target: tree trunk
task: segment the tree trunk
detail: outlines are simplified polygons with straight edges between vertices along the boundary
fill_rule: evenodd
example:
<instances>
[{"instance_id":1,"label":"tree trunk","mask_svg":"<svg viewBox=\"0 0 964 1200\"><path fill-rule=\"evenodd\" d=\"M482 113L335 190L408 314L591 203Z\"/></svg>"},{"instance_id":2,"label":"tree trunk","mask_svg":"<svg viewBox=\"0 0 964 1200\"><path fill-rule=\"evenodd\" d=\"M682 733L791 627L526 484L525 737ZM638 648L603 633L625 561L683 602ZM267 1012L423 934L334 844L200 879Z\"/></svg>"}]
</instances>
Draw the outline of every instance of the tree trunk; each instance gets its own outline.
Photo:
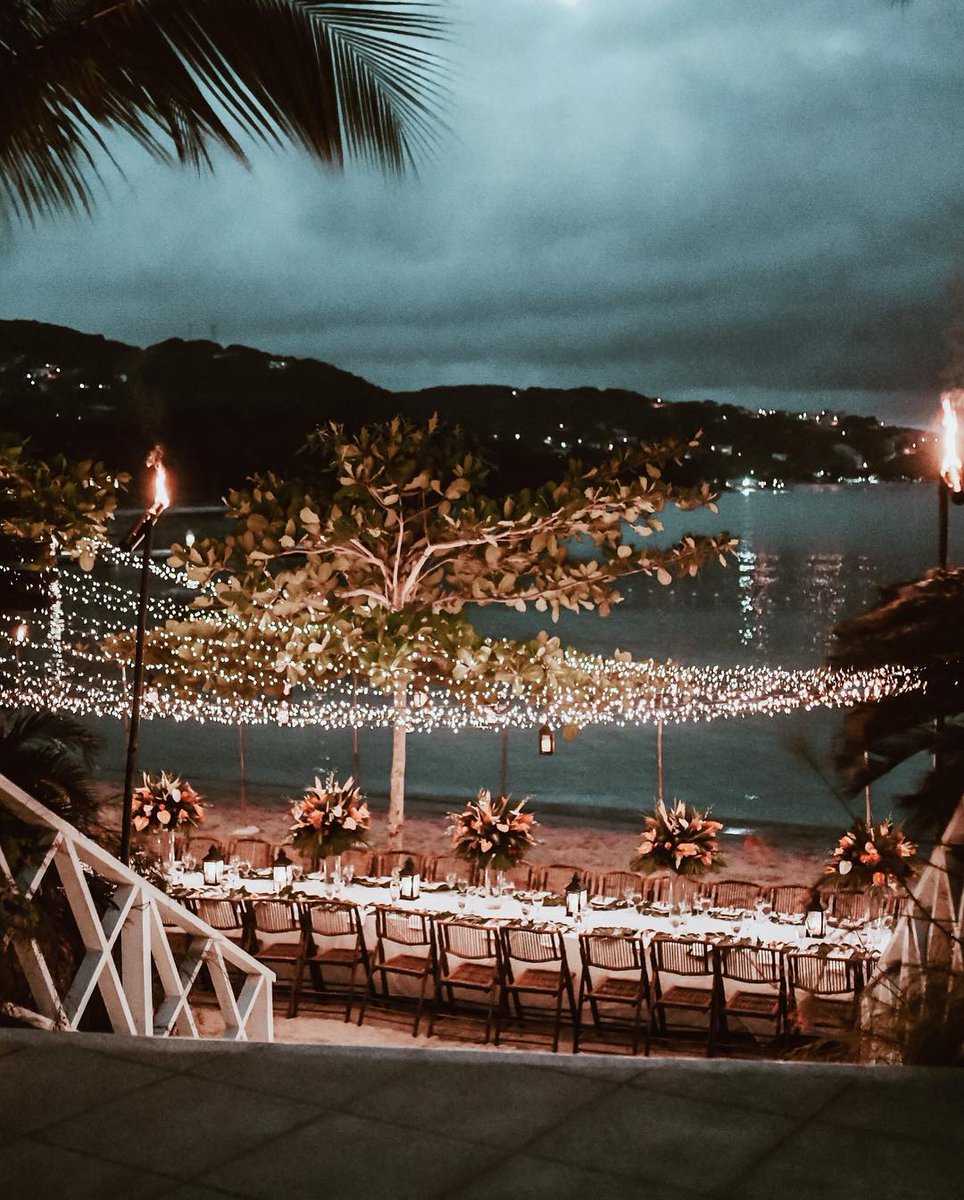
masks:
<instances>
[{"instance_id":1,"label":"tree trunk","mask_svg":"<svg viewBox=\"0 0 964 1200\"><path fill-rule=\"evenodd\" d=\"M392 760L390 780L390 799L388 819L388 840L390 849L401 849L403 842L405 766L406 762L406 746L407 688L403 685L396 688L394 699L394 718L392 744Z\"/></svg>"}]
</instances>

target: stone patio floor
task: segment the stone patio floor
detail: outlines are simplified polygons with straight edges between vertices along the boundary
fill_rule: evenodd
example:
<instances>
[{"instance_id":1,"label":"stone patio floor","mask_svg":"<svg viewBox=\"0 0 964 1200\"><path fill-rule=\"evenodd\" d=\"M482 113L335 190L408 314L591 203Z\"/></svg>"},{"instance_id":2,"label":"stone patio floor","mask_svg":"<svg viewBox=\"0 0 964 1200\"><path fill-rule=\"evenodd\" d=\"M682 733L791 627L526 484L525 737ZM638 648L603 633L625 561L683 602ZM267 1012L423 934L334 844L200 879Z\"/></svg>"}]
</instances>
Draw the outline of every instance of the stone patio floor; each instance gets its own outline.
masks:
<instances>
[{"instance_id":1,"label":"stone patio floor","mask_svg":"<svg viewBox=\"0 0 964 1200\"><path fill-rule=\"evenodd\" d=\"M4 1199L168 1197L172 1200L213 1200L227 1196L293 1200L300 1197L431 1198L635 1198L677 1200L694 1197L940 1200L960 1197L964 1139L964 1071L738 1061L411 1049L141 1041L113 1036L0 1030L0 1196Z\"/></svg>"}]
</instances>

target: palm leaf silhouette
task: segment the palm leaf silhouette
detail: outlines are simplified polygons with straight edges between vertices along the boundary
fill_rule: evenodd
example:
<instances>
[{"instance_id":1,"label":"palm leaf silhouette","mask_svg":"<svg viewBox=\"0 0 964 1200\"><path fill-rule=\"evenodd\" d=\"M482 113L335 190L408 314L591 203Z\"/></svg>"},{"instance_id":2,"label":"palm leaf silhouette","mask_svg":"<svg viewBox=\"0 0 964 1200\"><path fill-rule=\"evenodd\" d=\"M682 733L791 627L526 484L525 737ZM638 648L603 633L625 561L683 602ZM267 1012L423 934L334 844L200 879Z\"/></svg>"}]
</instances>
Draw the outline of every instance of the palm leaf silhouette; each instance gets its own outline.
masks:
<instances>
[{"instance_id":1,"label":"palm leaf silhouette","mask_svg":"<svg viewBox=\"0 0 964 1200\"><path fill-rule=\"evenodd\" d=\"M402 174L432 147L439 127L438 111L444 102L443 64L435 49L445 29L432 4L394 0L348 0L339 4L301 0L6 0L0 7L0 208L32 220L60 212L90 211L102 162L112 162L107 138L118 133L128 135L159 161L210 169L212 148L219 147L245 162L243 143L293 144L338 170L351 157Z\"/></svg>"}]
</instances>

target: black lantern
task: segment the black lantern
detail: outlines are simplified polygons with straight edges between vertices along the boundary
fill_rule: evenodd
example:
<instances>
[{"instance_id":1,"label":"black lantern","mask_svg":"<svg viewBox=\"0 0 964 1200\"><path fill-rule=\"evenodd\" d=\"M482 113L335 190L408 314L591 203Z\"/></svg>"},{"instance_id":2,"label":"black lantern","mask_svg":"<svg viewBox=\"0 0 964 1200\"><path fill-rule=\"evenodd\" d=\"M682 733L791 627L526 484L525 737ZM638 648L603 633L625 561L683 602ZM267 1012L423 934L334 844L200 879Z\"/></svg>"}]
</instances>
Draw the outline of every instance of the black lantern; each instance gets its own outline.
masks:
<instances>
[{"instance_id":1,"label":"black lantern","mask_svg":"<svg viewBox=\"0 0 964 1200\"><path fill-rule=\"evenodd\" d=\"M555 742L554 733L548 724L544 724L539 728L538 739L538 747L540 755L548 756L554 754Z\"/></svg>"},{"instance_id":2,"label":"black lantern","mask_svg":"<svg viewBox=\"0 0 964 1200\"><path fill-rule=\"evenodd\" d=\"M400 898L408 900L416 900L420 894L420 877L414 866L413 858L409 857L405 862L400 872L399 878L400 890Z\"/></svg>"},{"instance_id":3,"label":"black lantern","mask_svg":"<svg viewBox=\"0 0 964 1200\"><path fill-rule=\"evenodd\" d=\"M805 922L805 929L807 936L816 939L822 939L826 933L826 913L817 890L813 889L806 909Z\"/></svg>"},{"instance_id":4,"label":"black lantern","mask_svg":"<svg viewBox=\"0 0 964 1200\"><path fill-rule=\"evenodd\" d=\"M577 872L565 889L565 906L567 915L573 918L578 918L586 909L588 902L587 887Z\"/></svg>"},{"instance_id":5,"label":"black lantern","mask_svg":"<svg viewBox=\"0 0 964 1200\"><path fill-rule=\"evenodd\" d=\"M278 851L272 867L272 877L275 889L279 891L292 884L293 877L292 864L282 847Z\"/></svg>"},{"instance_id":6,"label":"black lantern","mask_svg":"<svg viewBox=\"0 0 964 1200\"><path fill-rule=\"evenodd\" d=\"M410 695L410 704L413 709L420 710L424 708L428 703L430 698L426 682L423 678L419 677L413 682Z\"/></svg>"},{"instance_id":7,"label":"black lantern","mask_svg":"<svg viewBox=\"0 0 964 1200\"><path fill-rule=\"evenodd\" d=\"M207 886L221 886L225 866L222 853L216 845L212 844L202 861L203 882Z\"/></svg>"}]
</instances>

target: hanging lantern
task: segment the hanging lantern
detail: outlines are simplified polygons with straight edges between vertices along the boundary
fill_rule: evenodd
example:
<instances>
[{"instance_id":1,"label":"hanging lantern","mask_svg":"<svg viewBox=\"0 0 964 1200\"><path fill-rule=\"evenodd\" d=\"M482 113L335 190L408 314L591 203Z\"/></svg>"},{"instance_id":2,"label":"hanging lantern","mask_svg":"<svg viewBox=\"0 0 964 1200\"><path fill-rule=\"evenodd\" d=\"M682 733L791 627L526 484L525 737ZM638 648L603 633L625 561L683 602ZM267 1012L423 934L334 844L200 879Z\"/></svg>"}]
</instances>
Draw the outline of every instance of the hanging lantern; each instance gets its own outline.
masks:
<instances>
[{"instance_id":1,"label":"hanging lantern","mask_svg":"<svg viewBox=\"0 0 964 1200\"><path fill-rule=\"evenodd\" d=\"M276 892L292 885L293 877L292 864L282 847L280 848L272 866L272 878Z\"/></svg>"},{"instance_id":2,"label":"hanging lantern","mask_svg":"<svg viewBox=\"0 0 964 1200\"><path fill-rule=\"evenodd\" d=\"M206 886L221 886L225 866L222 853L216 845L212 844L202 861L202 867L203 881Z\"/></svg>"},{"instance_id":3,"label":"hanging lantern","mask_svg":"<svg viewBox=\"0 0 964 1200\"><path fill-rule=\"evenodd\" d=\"M420 896L420 877L415 868L413 860L410 856L405 862L399 875L400 899L415 900Z\"/></svg>"},{"instance_id":4,"label":"hanging lantern","mask_svg":"<svg viewBox=\"0 0 964 1200\"><path fill-rule=\"evenodd\" d=\"M287 700L283 700L278 703L276 714L276 718L278 725L289 725L291 717L289 704Z\"/></svg>"},{"instance_id":5,"label":"hanging lantern","mask_svg":"<svg viewBox=\"0 0 964 1200\"><path fill-rule=\"evenodd\" d=\"M539 754L545 756L553 755L555 746L555 737L553 732L548 724L544 724L539 728L538 739L538 746Z\"/></svg>"},{"instance_id":6,"label":"hanging lantern","mask_svg":"<svg viewBox=\"0 0 964 1200\"><path fill-rule=\"evenodd\" d=\"M587 908L588 900L587 887L577 872L565 889L565 906L567 915L573 918L578 918Z\"/></svg>"},{"instance_id":7,"label":"hanging lantern","mask_svg":"<svg viewBox=\"0 0 964 1200\"><path fill-rule=\"evenodd\" d=\"M428 703L430 698L426 682L421 676L412 683L409 701L411 707L416 710L422 710Z\"/></svg>"},{"instance_id":8,"label":"hanging lantern","mask_svg":"<svg viewBox=\"0 0 964 1200\"><path fill-rule=\"evenodd\" d=\"M807 905L805 919L805 929L807 936L816 939L823 939L826 934L826 912L816 889L812 890L810 899Z\"/></svg>"},{"instance_id":9,"label":"hanging lantern","mask_svg":"<svg viewBox=\"0 0 964 1200\"><path fill-rule=\"evenodd\" d=\"M11 632L11 638L15 645L23 645L28 641L29 633L29 627L26 622L20 621L13 626Z\"/></svg>"}]
</instances>

